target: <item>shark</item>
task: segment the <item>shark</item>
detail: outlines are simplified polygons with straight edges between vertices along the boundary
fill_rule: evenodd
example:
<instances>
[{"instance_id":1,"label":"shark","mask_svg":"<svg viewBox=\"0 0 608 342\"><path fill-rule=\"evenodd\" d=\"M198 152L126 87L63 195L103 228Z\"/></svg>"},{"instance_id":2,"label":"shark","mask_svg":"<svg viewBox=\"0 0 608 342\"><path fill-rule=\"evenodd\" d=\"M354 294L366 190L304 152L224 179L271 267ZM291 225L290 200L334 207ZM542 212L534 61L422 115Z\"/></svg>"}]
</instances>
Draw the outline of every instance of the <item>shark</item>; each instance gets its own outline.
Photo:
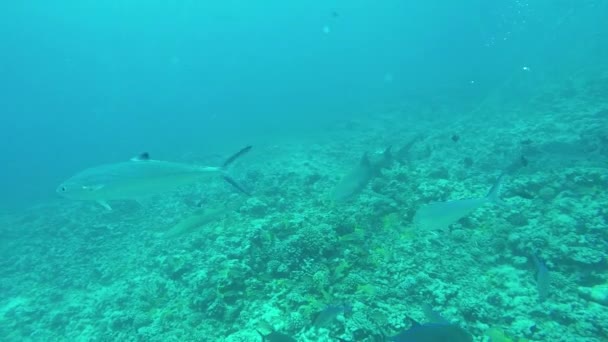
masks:
<instances>
[{"instance_id":1,"label":"shark","mask_svg":"<svg viewBox=\"0 0 608 342\"><path fill-rule=\"evenodd\" d=\"M363 154L360 161L357 166L349 171L338 183L331 193L331 199L337 202L345 202L357 196L368 184L372 179L380 175L382 169L389 168L393 161L390 145L382 154L374 154L371 159L367 152Z\"/></svg>"},{"instance_id":2,"label":"shark","mask_svg":"<svg viewBox=\"0 0 608 342\"><path fill-rule=\"evenodd\" d=\"M139 200L154 195L172 191L180 187L198 183L209 175L219 176L242 193L249 195L249 193L228 174L228 167L241 157L251 150L252 146L246 146L226 159L221 166L205 166L151 159L149 153L143 153L128 161L102 165L86 169L74 175L60 184L55 191L62 197L73 200L95 201L108 210L113 210L107 201L122 200Z\"/></svg>"}]
</instances>

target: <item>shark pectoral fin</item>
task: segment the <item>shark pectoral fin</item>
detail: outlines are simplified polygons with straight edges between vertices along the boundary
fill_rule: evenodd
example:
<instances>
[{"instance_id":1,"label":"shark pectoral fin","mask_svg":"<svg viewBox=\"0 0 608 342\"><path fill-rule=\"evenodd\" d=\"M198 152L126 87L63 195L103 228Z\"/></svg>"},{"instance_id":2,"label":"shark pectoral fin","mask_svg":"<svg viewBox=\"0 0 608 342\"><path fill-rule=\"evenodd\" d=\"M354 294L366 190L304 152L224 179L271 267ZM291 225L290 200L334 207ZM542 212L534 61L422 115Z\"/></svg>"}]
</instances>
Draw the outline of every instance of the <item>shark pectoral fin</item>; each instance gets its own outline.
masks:
<instances>
[{"instance_id":1,"label":"shark pectoral fin","mask_svg":"<svg viewBox=\"0 0 608 342\"><path fill-rule=\"evenodd\" d=\"M99 200L96 202L107 210L110 211L112 211L112 207L105 201L101 200Z\"/></svg>"}]
</instances>

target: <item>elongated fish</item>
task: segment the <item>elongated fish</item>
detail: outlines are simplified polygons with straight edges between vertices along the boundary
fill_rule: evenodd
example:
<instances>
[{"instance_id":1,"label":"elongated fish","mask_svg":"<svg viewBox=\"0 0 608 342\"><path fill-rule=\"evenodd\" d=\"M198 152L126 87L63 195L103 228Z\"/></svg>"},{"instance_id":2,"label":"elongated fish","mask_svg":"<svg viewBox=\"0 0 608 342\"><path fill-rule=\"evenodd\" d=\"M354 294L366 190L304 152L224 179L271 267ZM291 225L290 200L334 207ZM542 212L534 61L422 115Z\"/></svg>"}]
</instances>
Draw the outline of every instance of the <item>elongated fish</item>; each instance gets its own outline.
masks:
<instances>
[{"instance_id":1,"label":"elongated fish","mask_svg":"<svg viewBox=\"0 0 608 342\"><path fill-rule=\"evenodd\" d=\"M551 279L550 273L547 267L543 261L538 258L535 254L532 254L532 260L537 270L536 279L536 283L539 296L539 301L544 302L548 297L550 293Z\"/></svg>"},{"instance_id":2,"label":"elongated fish","mask_svg":"<svg viewBox=\"0 0 608 342\"><path fill-rule=\"evenodd\" d=\"M331 199L337 202L344 202L357 196L368 184L373 178L379 175L381 170L390 166L391 162L392 162L391 147L389 147L380 155L376 155L371 160L366 152L357 166L344 176L336 186L331 193Z\"/></svg>"},{"instance_id":3,"label":"elongated fish","mask_svg":"<svg viewBox=\"0 0 608 342\"><path fill-rule=\"evenodd\" d=\"M442 202L431 203L420 207L415 214L413 221L415 226L419 228L432 229L441 228L446 229L451 225L480 207L485 204L490 202L497 203L501 203L499 198L500 190L505 175L504 174L499 177L497 181L485 197L465 199Z\"/></svg>"},{"instance_id":4,"label":"elongated fish","mask_svg":"<svg viewBox=\"0 0 608 342\"><path fill-rule=\"evenodd\" d=\"M234 161L249 151L252 146L247 146L231 156L220 166L203 166L156 160L151 160L146 152L126 162L102 165L84 170L65 181L57 187L57 193L66 199L96 201L108 210L112 210L107 201L116 200L137 200L153 195L174 190L181 186L194 184L204 179L205 175L218 175L242 192L248 194L242 187L227 174L226 170Z\"/></svg>"}]
</instances>

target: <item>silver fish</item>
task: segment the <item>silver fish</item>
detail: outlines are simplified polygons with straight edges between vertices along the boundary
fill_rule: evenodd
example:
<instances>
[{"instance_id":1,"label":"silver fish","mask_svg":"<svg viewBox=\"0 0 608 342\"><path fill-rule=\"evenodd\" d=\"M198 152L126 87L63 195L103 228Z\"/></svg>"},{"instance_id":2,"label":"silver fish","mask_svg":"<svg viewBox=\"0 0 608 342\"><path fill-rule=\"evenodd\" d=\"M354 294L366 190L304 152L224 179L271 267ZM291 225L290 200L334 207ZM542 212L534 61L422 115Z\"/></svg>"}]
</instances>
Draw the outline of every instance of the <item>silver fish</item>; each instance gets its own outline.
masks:
<instances>
[{"instance_id":1,"label":"silver fish","mask_svg":"<svg viewBox=\"0 0 608 342\"><path fill-rule=\"evenodd\" d=\"M63 197L75 200L95 201L110 211L112 207L106 202L113 200L138 200L153 195L174 190L182 186L189 185L199 182L207 175L219 175L240 191L247 194L245 190L227 174L226 170L228 166L251 149L251 146L247 146L230 157L220 166L202 166L156 160L151 160L148 154L144 153L130 161L103 165L87 169L75 175L62 183L57 188L57 193Z\"/></svg>"},{"instance_id":2,"label":"silver fish","mask_svg":"<svg viewBox=\"0 0 608 342\"><path fill-rule=\"evenodd\" d=\"M439 228L446 229L452 224L463 218L486 203L502 203L499 198L500 190L505 175L503 174L498 179L496 183L490 190L486 196L479 198L474 198L432 203L420 207L415 214L413 221L415 226L419 228L431 229L435 229Z\"/></svg>"}]
</instances>

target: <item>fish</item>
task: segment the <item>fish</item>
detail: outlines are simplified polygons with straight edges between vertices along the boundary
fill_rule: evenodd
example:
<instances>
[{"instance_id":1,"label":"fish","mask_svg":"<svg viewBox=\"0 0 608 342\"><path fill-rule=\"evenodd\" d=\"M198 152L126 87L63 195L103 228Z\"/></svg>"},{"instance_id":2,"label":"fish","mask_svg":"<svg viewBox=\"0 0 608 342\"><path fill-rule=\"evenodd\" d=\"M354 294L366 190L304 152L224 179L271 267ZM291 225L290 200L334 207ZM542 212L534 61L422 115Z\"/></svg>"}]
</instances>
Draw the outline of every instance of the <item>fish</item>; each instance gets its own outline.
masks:
<instances>
[{"instance_id":1,"label":"fish","mask_svg":"<svg viewBox=\"0 0 608 342\"><path fill-rule=\"evenodd\" d=\"M198 210L193 213L179 222L167 231L160 235L163 237L178 237L186 235L211 222L218 220L227 214L230 209L225 206L214 208L206 208Z\"/></svg>"},{"instance_id":2,"label":"fish","mask_svg":"<svg viewBox=\"0 0 608 342\"><path fill-rule=\"evenodd\" d=\"M503 204L499 197L501 187L506 174L502 173L499 177L486 196L479 198L474 198L432 203L421 206L416 212L413 219L414 225L419 228L432 229L438 229L436 228L446 229L451 225L485 204L490 203Z\"/></svg>"},{"instance_id":3,"label":"fish","mask_svg":"<svg viewBox=\"0 0 608 342\"><path fill-rule=\"evenodd\" d=\"M539 302L544 302L548 298L550 291L550 287L551 279L549 271L545 264L534 254L531 254L532 260L536 268L536 284L539 297Z\"/></svg>"},{"instance_id":4,"label":"fish","mask_svg":"<svg viewBox=\"0 0 608 342\"><path fill-rule=\"evenodd\" d=\"M266 335L262 334L263 333L257 330L256 330L261 337L262 337L262 341L277 342L296 342L296 340L292 337L288 335L275 331L273 331Z\"/></svg>"},{"instance_id":5,"label":"fish","mask_svg":"<svg viewBox=\"0 0 608 342\"><path fill-rule=\"evenodd\" d=\"M410 319L412 323L411 327L394 336L387 336L382 333L380 337L380 341L405 342L472 342L473 338L471 334L456 324L446 323L427 323L421 324ZM343 342L354 342L341 338L337 338L338 341Z\"/></svg>"},{"instance_id":6,"label":"fish","mask_svg":"<svg viewBox=\"0 0 608 342\"><path fill-rule=\"evenodd\" d=\"M394 155L394 159L398 162L402 164L406 164L409 161L410 157L410 152L413 146L419 141L423 139L423 135L421 134L415 134L400 148L397 151Z\"/></svg>"},{"instance_id":7,"label":"fish","mask_svg":"<svg viewBox=\"0 0 608 342\"><path fill-rule=\"evenodd\" d=\"M332 324L339 314L340 314L352 311L352 307L347 305L330 305L325 308L316 314L316 316L313 322L313 326L317 328L328 327Z\"/></svg>"},{"instance_id":8,"label":"fish","mask_svg":"<svg viewBox=\"0 0 608 342\"><path fill-rule=\"evenodd\" d=\"M358 165L344 176L332 191L330 198L336 202L344 202L355 197L366 187L371 180L379 175L382 169L387 168L392 164L393 158L391 152L391 148L390 146L383 151L383 153L370 159L368 153L364 153Z\"/></svg>"},{"instance_id":9,"label":"fish","mask_svg":"<svg viewBox=\"0 0 608 342\"><path fill-rule=\"evenodd\" d=\"M413 320L412 326L408 329L395 336L388 338L388 341L401 342L443 342L447 341L454 342L473 342L473 337L467 331L455 324L437 323L428 323L420 324L414 321Z\"/></svg>"},{"instance_id":10,"label":"fish","mask_svg":"<svg viewBox=\"0 0 608 342\"><path fill-rule=\"evenodd\" d=\"M505 173L511 175L512 175L521 169L528 166L529 164L529 160L523 155L522 155L517 158L509 165L507 167L504 172Z\"/></svg>"},{"instance_id":11,"label":"fish","mask_svg":"<svg viewBox=\"0 0 608 342\"><path fill-rule=\"evenodd\" d=\"M378 327L380 331L380 341L407 342L472 342L473 338L471 334L456 324L450 322L444 318L437 312L433 311L429 305L423 305L423 310L430 322L422 324L407 316L407 320L411 322L411 327L393 336L388 336ZM337 339L341 342L352 342L342 338Z\"/></svg>"},{"instance_id":12,"label":"fish","mask_svg":"<svg viewBox=\"0 0 608 342\"><path fill-rule=\"evenodd\" d=\"M157 194L173 191L182 186L191 185L201 181L207 175L218 175L242 193L249 195L249 193L228 174L227 169L233 162L251 150L252 146L246 146L226 159L221 166L204 166L157 160L151 160L149 153L143 153L129 161L102 165L86 169L76 174L60 184L55 191L62 197L73 200L95 201L108 210L113 210L107 201L122 200L139 200Z\"/></svg>"},{"instance_id":13,"label":"fish","mask_svg":"<svg viewBox=\"0 0 608 342\"><path fill-rule=\"evenodd\" d=\"M445 341L456 342L473 342L473 337L468 332L459 326L450 322L446 319L438 312L433 310L429 304L423 304L422 309L426 317L429 322L421 324L413 319L408 317L411 322L411 327L395 336L387 338L388 341L403 342L441 342Z\"/></svg>"}]
</instances>

